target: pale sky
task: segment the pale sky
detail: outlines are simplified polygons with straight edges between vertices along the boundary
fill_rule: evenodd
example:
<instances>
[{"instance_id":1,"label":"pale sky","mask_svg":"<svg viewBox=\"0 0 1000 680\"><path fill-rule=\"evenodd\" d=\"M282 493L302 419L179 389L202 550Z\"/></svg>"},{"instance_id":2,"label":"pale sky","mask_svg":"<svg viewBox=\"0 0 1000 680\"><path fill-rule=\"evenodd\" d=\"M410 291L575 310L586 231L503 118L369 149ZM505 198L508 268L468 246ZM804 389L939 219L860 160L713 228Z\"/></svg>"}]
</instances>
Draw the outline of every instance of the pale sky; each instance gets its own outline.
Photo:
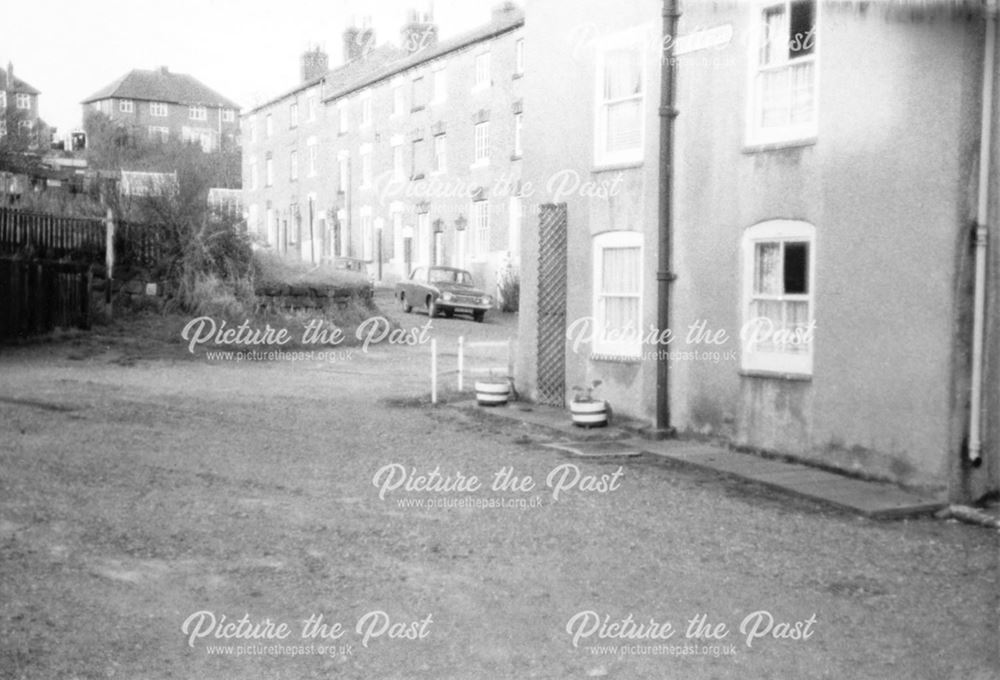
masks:
<instances>
[{"instance_id":1,"label":"pale sky","mask_svg":"<svg viewBox=\"0 0 1000 680\"><path fill-rule=\"evenodd\" d=\"M15 74L40 90L40 115L61 134L81 125L80 101L134 68L153 69L164 64L173 72L187 73L246 108L291 88L299 82L300 54L310 45L320 44L330 55L331 67L340 64L342 56L342 32L354 17L359 23L364 15L371 15L378 43L396 42L408 8L426 10L432 0L149 0L34 0L26 2L3 2L0 48L0 65L13 61ZM440 36L446 38L490 20L490 10L501 0L435 0L432 5Z\"/></svg>"}]
</instances>

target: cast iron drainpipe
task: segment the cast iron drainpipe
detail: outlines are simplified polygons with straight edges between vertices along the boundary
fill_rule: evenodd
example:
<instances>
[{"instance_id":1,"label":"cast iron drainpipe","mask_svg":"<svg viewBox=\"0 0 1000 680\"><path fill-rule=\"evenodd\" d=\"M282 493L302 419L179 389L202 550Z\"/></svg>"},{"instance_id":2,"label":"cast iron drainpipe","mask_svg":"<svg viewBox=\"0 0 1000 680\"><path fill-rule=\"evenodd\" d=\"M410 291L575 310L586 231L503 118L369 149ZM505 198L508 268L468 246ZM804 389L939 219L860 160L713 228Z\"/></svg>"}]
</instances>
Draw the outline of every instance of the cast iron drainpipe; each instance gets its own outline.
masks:
<instances>
[{"instance_id":1,"label":"cast iron drainpipe","mask_svg":"<svg viewBox=\"0 0 1000 680\"><path fill-rule=\"evenodd\" d=\"M679 0L663 0L662 14L663 20L663 34L661 58L661 88L659 114L660 125L659 154L658 221L659 242L657 279L658 285L658 301L657 328L659 334L670 327L669 303L671 283L676 277L671 268L673 222L672 217L674 133L674 122L678 114L675 104L676 63L674 57L674 46L677 35L678 20L680 16ZM667 437L673 434L670 415L669 390L669 357L657 346L656 361L656 436Z\"/></svg>"},{"instance_id":2,"label":"cast iron drainpipe","mask_svg":"<svg viewBox=\"0 0 1000 680\"><path fill-rule=\"evenodd\" d=\"M998 0L986 0L986 34L984 52L978 196L978 202L975 237L975 269L974 312L972 346L972 365L968 455L971 463L977 465L981 463L982 447L982 420L983 400L982 387L984 367L986 275L986 260L989 231L988 215L989 205L991 143L991 132L992 128L998 10Z\"/></svg>"}]
</instances>

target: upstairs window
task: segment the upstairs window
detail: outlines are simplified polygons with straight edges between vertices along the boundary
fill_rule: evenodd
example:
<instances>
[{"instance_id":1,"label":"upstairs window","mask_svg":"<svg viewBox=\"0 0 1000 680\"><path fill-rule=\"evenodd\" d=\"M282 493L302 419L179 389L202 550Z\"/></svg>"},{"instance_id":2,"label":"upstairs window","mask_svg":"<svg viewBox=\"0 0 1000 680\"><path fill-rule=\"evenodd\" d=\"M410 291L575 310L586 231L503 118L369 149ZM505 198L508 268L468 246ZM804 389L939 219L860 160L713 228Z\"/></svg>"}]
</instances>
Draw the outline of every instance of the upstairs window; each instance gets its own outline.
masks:
<instances>
[{"instance_id":1,"label":"upstairs window","mask_svg":"<svg viewBox=\"0 0 1000 680\"><path fill-rule=\"evenodd\" d=\"M24 93L16 93L16 108L26 110L30 110L31 106L31 95Z\"/></svg>"},{"instance_id":2,"label":"upstairs window","mask_svg":"<svg viewBox=\"0 0 1000 680\"><path fill-rule=\"evenodd\" d=\"M296 181L298 178L298 156L296 150L291 150L289 158L289 177L291 181Z\"/></svg>"},{"instance_id":3,"label":"upstairs window","mask_svg":"<svg viewBox=\"0 0 1000 680\"><path fill-rule=\"evenodd\" d=\"M222 118L223 122L235 122L235 110L227 108L222 110Z\"/></svg>"},{"instance_id":4,"label":"upstairs window","mask_svg":"<svg viewBox=\"0 0 1000 680\"><path fill-rule=\"evenodd\" d=\"M122 113L134 113L134 104L133 100L124 99L119 101L119 111Z\"/></svg>"},{"instance_id":5,"label":"upstairs window","mask_svg":"<svg viewBox=\"0 0 1000 680\"><path fill-rule=\"evenodd\" d=\"M744 322L741 332L743 370L798 375L812 375L814 321L813 306L814 248L815 230L809 223L787 220L773 220L755 225L746 230L743 240L744 276Z\"/></svg>"},{"instance_id":6,"label":"upstairs window","mask_svg":"<svg viewBox=\"0 0 1000 680\"><path fill-rule=\"evenodd\" d=\"M361 110L361 114L360 127L366 127L372 125L372 104L371 93L367 92L360 96Z\"/></svg>"},{"instance_id":7,"label":"upstairs window","mask_svg":"<svg viewBox=\"0 0 1000 680\"><path fill-rule=\"evenodd\" d=\"M524 42L523 38L519 38L515 44L515 74L520 75L524 73Z\"/></svg>"},{"instance_id":8,"label":"upstairs window","mask_svg":"<svg viewBox=\"0 0 1000 680\"><path fill-rule=\"evenodd\" d=\"M491 56L489 52L485 52L476 56L475 61L475 82L474 89L488 88L491 84Z\"/></svg>"},{"instance_id":9,"label":"upstairs window","mask_svg":"<svg viewBox=\"0 0 1000 680\"><path fill-rule=\"evenodd\" d=\"M297 102L292 102L289 107L289 127L294 128L298 126L298 106Z\"/></svg>"},{"instance_id":10,"label":"upstairs window","mask_svg":"<svg viewBox=\"0 0 1000 680\"><path fill-rule=\"evenodd\" d=\"M445 173L447 170L447 140L445 134L441 134L434 137L433 143L434 147L433 172L438 173Z\"/></svg>"},{"instance_id":11,"label":"upstairs window","mask_svg":"<svg viewBox=\"0 0 1000 680\"><path fill-rule=\"evenodd\" d=\"M417 111L423 109L426 103L425 84L423 76L418 76L412 80L412 89L411 93L412 101L412 111Z\"/></svg>"},{"instance_id":12,"label":"upstairs window","mask_svg":"<svg viewBox=\"0 0 1000 680\"><path fill-rule=\"evenodd\" d=\"M272 114L268 113L265 119L265 134L267 138L272 137L273 133L273 118Z\"/></svg>"},{"instance_id":13,"label":"upstairs window","mask_svg":"<svg viewBox=\"0 0 1000 680\"><path fill-rule=\"evenodd\" d=\"M433 95L432 99L434 103L442 103L446 101L447 97L447 72L446 67L442 66L433 71Z\"/></svg>"},{"instance_id":14,"label":"upstairs window","mask_svg":"<svg viewBox=\"0 0 1000 680\"><path fill-rule=\"evenodd\" d=\"M484 165L489 163L490 154L489 121L476 124L474 130L474 165Z\"/></svg>"},{"instance_id":15,"label":"upstairs window","mask_svg":"<svg viewBox=\"0 0 1000 680\"><path fill-rule=\"evenodd\" d=\"M149 105L149 112L151 117L168 117L168 104L161 102L151 102Z\"/></svg>"},{"instance_id":16,"label":"upstairs window","mask_svg":"<svg viewBox=\"0 0 1000 680\"><path fill-rule=\"evenodd\" d=\"M816 135L817 65L818 38L817 25L817 5L815 0L793 0L785 2L768 4L761 9L756 38L756 53L753 60L753 87L749 120L748 141L752 144L765 144L810 138Z\"/></svg>"},{"instance_id":17,"label":"upstairs window","mask_svg":"<svg viewBox=\"0 0 1000 680\"><path fill-rule=\"evenodd\" d=\"M189 119L202 121L207 120L207 110L205 106L191 105L189 108Z\"/></svg>"},{"instance_id":18,"label":"upstairs window","mask_svg":"<svg viewBox=\"0 0 1000 680\"><path fill-rule=\"evenodd\" d=\"M392 96L393 100L392 115L395 116L399 116L403 115L405 102L404 101L404 97L405 95L402 83L396 82L392 88Z\"/></svg>"},{"instance_id":19,"label":"upstairs window","mask_svg":"<svg viewBox=\"0 0 1000 680\"><path fill-rule=\"evenodd\" d=\"M595 164L600 165L637 162L643 159L645 72L641 36L634 32L629 32L605 41L597 56L597 107L595 129Z\"/></svg>"}]
</instances>

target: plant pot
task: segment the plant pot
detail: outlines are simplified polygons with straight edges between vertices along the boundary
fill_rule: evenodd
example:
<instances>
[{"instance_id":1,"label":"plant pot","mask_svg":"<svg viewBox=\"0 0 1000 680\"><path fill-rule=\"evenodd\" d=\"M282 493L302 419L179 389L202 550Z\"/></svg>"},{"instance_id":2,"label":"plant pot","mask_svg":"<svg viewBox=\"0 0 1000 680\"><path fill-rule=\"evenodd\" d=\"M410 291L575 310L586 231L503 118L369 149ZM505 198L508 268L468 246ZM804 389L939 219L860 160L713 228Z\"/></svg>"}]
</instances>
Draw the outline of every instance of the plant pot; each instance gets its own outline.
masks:
<instances>
[{"instance_id":1,"label":"plant pot","mask_svg":"<svg viewBox=\"0 0 1000 680\"><path fill-rule=\"evenodd\" d=\"M509 398L509 381L500 382L490 381L476 381L475 386L477 402L480 406L498 406L507 405Z\"/></svg>"},{"instance_id":2,"label":"plant pot","mask_svg":"<svg viewBox=\"0 0 1000 680\"><path fill-rule=\"evenodd\" d=\"M605 427L608 423L608 405L606 401L602 400L597 400L593 401L573 401L569 404L572 417L572 421L575 426L588 428L595 427Z\"/></svg>"}]
</instances>

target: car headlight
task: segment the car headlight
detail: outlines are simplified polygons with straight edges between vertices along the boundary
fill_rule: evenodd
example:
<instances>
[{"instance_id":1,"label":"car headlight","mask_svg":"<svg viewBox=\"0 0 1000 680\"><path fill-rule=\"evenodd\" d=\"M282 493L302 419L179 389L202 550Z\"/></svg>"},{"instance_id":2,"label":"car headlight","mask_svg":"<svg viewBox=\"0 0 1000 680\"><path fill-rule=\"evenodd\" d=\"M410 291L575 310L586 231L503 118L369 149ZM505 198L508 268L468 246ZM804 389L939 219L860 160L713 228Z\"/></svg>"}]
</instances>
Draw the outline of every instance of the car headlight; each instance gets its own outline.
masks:
<instances>
[{"instance_id":1,"label":"car headlight","mask_svg":"<svg viewBox=\"0 0 1000 680\"><path fill-rule=\"evenodd\" d=\"M443 292L440 298L444 301L449 301L453 300L454 297L452 293L448 292Z\"/></svg>"},{"instance_id":2,"label":"car headlight","mask_svg":"<svg viewBox=\"0 0 1000 680\"><path fill-rule=\"evenodd\" d=\"M480 300L481 304L486 305L492 305L493 299L492 301L492 297L488 296L483 296Z\"/></svg>"}]
</instances>

